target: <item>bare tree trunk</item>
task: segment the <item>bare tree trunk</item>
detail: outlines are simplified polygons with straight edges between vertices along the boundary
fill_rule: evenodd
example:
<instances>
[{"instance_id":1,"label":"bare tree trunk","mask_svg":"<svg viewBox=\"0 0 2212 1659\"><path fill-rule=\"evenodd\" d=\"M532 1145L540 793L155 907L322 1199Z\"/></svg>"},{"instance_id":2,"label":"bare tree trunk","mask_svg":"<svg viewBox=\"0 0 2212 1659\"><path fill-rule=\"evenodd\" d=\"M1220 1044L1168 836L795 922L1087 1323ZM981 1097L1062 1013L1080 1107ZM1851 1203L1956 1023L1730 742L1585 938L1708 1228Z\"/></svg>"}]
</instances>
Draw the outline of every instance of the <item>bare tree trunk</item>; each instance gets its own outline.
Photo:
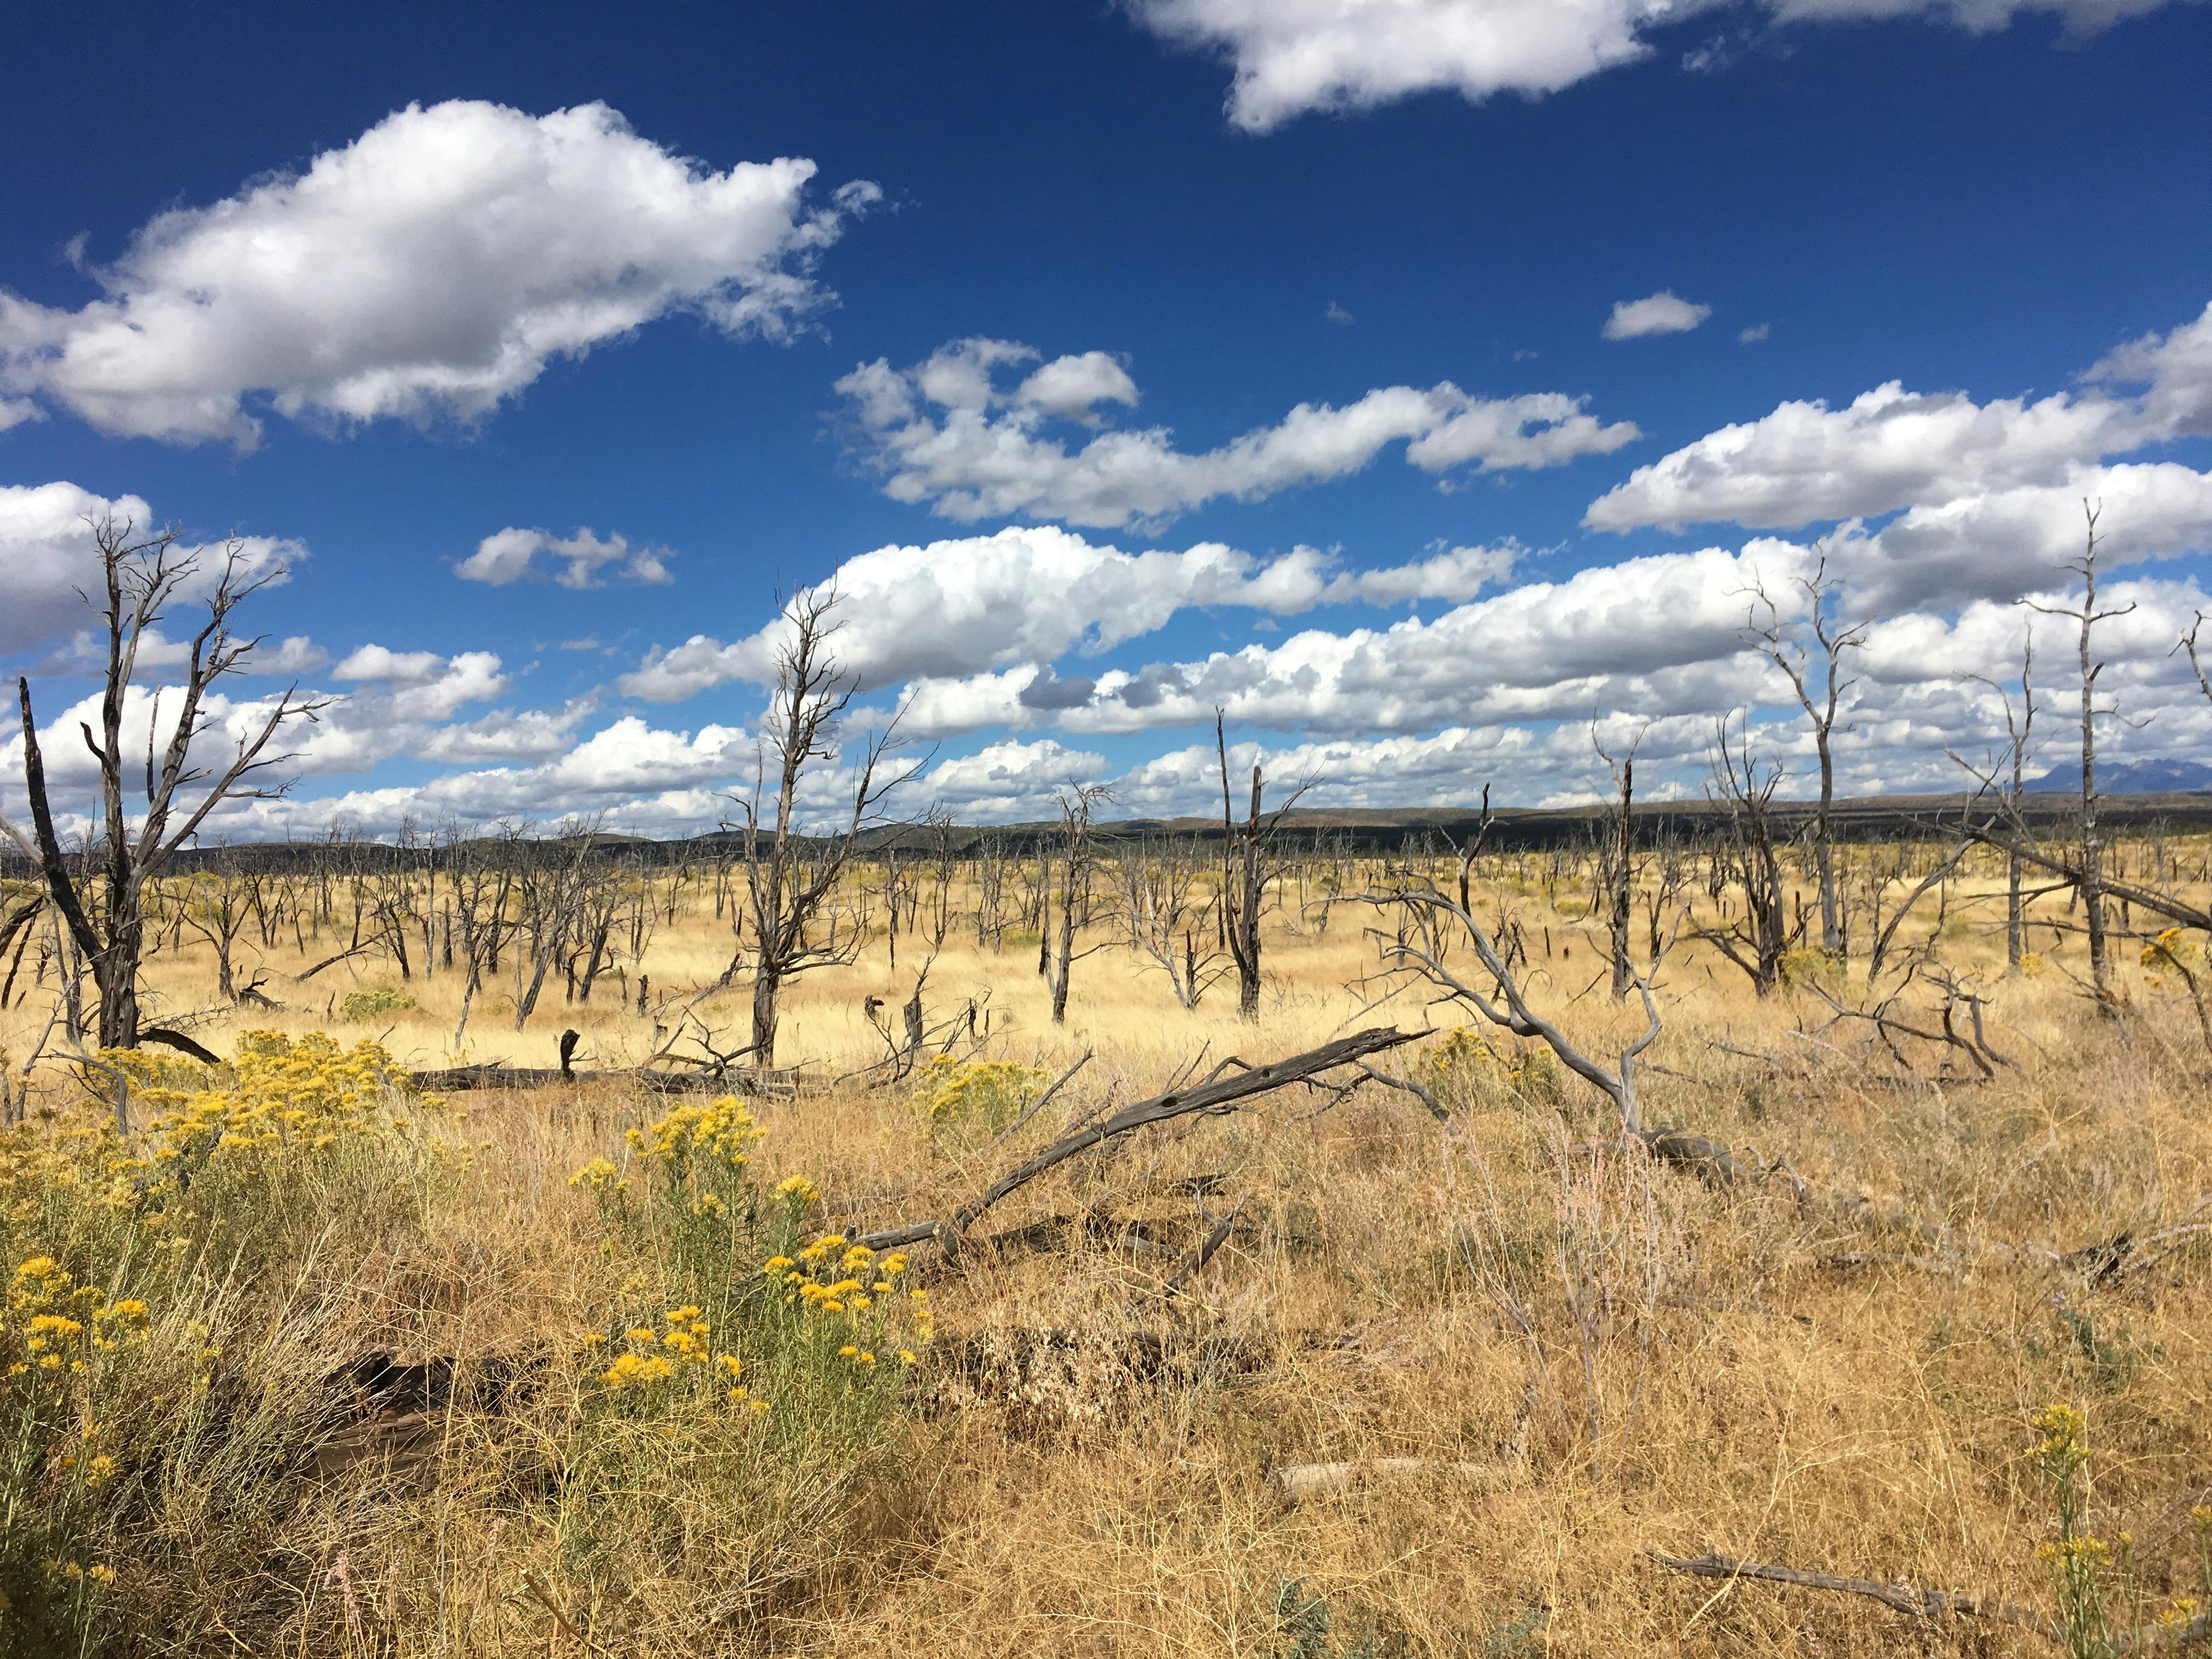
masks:
<instances>
[{"instance_id":1,"label":"bare tree trunk","mask_svg":"<svg viewBox=\"0 0 2212 1659\"><path fill-rule=\"evenodd\" d=\"M1786 674L1812 727L1819 767L1819 795L1812 828L1812 843L1820 896L1822 951L1838 957L1845 948L1837 892L1832 823L1834 773L1832 742L1844 695L1854 683L1841 678L1844 652L1863 648L1869 623L1844 623L1836 613L1837 582L1826 569L1826 550L1821 547L1813 575L1797 580L1810 605L1808 626L1819 651L1820 684L1816 689L1811 678L1812 653L1791 637L1796 629L1782 623L1778 608L1761 584L1751 589L1767 614L1762 624L1754 613L1747 620L1743 636Z\"/></svg>"},{"instance_id":2,"label":"bare tree trunk","mask_svg":"<svg viewBox=\"0 0 2212 1659\"><path fill-rule=\"evenodd\" d=\"M1626 1001L1636 978L1631 957L1632 891L1634 878L1632 852L1632 754L1623 764L1617 830L1616 867L1613 889L1610 933L1612 959L1611 993L1615 1002Z\"/></svg>"},{"instance_id":3,"label":"bare tree trunk","mask_svg":"<svg viewBox=\"0 0 2212 1659\"><path fill-rule=\"evenodd\" d=\"M2095 687L2103 665L2094 659L2093 630L2096 623L2129 614L2134 604L2100 612L2097 607L2100 508L2085 501L2087 525L2083 556L2070 567L2082 576L2086 592L2079 611L2022 601L2040 612L2075 619L2078 623L2078 661L2081 681L2081 751L2080 866L2075 889L2083 905L2094 995L2100 1006L2110 1007L2114 1003L2105 907L2104 846L2098 814L2099 797L2096 784L2096 720L2115 711L2095 708Z\"/></svg>"},{"instance_id":4,"label":"bare tree trunk","mask_svg":"<svg viewBox=\"0 0 2212 1659\"><path fill-rule=\"evenodd\" d=\"M1220 936L1237 969L1239 985L1239 1014L1246 1019L1256 1019L1260 1003L1261 951L1261 917L1267 886L1279 873L1271 845L1285 816L1309 785L1300 783L1263 823L1261 813L1263 777L1261 767L1254 765L1247 820L1240 827L1233 821L1226 756L1224 710L1216 708L1217 750L1222 787L1224 844Z\"/></svg>"}]
</instances>

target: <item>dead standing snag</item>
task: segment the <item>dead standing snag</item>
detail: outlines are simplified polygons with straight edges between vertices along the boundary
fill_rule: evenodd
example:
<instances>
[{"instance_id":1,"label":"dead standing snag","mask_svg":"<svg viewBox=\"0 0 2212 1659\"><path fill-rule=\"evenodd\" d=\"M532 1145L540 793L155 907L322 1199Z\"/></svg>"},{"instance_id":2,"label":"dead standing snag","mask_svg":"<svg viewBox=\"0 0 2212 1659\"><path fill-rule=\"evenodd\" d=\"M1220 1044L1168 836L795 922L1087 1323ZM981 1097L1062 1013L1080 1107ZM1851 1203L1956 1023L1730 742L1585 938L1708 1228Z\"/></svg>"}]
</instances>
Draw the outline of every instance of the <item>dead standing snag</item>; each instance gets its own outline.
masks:
<instances>
[{"instance_id":1,"label":"dead standing snag","mask_svg":"<svg viewBox=\"0 0 2212 1659\"><path fill-rule=\"evenodd\" d=\"M753 930L751 1041L748 1050L763 1069L774 1066L781 985L801 972L851 960L861 941L857 925L839 939L834 908L827 939L813 937L809 927L836 890L863 830L875 823L885 798L921 769L922 762L886 775L885 763L896 740L896 720L864 739L854 770L850 811L841 832L813 842L799 836L796 827L801 780L810 767L836 756L841 720L860 684L830 654L828 645L839 626L832 616L840 599L834 588L800 589L785 610L789 633L776 650L777 682L761 727L760 769L753 793L738 802L744 818L744 859ZM763 788L771 788L772 826L762 823ZM724 982L737 970L745 954L741 945Z\"/></svg>"},{"instance_id":2,"label":"dead standing snag","mask_svg":"<svg viewBox=\"0 0 2212 1659\"><path fill-rule=\"evenodd\" d=\"M100 841L93 860L98 879L73 876L56 830L27 678L18 677L18 701L33 834L0 818L0 829L36 866L73 942L91 968L99 992L98 1042L101 1048L131 1048L145 1039L174 1043L174 1033L142 1028L137 984L146 940L147 890L223 801L276 799L288 785L259 783L256 776L295 757L264 752L281 729L295 720L313 719L330 700L303 697L290 688L245 726L219 772L194 766L192 750L215 727L205 702L220 680L241 671L260 640L231 631L236 606L282 573L252 571L237 541L228 544L204 622L189 642L175 723L166 744L156 743L164 687L155 690L146 731L143 810L134 831L125 798L126 740L124 726L128 692L138 675L141 645L150 647L167 605L199 570L198 557L178 550L180 532L167 529L134 541L131 524L108 517L91 526L103 587L94 600L106 647L99 729L79 726L100 774ZM179 796L201 783L205 792L191 803Z\"/></svg>"}]
</instances>

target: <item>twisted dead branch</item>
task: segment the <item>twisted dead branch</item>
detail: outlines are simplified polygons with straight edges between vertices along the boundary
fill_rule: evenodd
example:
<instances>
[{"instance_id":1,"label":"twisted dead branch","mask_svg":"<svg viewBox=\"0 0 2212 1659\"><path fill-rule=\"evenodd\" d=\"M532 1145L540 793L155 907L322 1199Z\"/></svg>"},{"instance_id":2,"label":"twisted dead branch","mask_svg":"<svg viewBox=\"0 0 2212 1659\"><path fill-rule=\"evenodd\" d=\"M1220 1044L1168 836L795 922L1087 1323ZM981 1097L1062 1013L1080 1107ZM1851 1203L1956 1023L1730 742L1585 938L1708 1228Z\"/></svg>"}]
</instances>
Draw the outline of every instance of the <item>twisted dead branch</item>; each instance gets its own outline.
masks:
<instances>
[{"instance_id":1,"label":"twisted dead branch","mask_svg":"<svg viewBox=\"0 0 2212 1659\"><path fill-rule=\"evenodd\" d=\"M1205 1080L1187 1090L1174 1090L1127 1106L1098 1123L1073 1132L994 1181L981 1195L945 1218L917 1221L861 1237L860 1243L878 1250L934 1241L949 1252L957 1249L962 1234L973 1222L1015 1191L1068 1159L1146 1127L1194 1115L1224 1115L1241 1103L1431 1035L1427 1030L1407 1032L1378 1026L1265 1066L1252 1067L1236 1059L1224 1060Z\"/></svg>"}]
</instances>

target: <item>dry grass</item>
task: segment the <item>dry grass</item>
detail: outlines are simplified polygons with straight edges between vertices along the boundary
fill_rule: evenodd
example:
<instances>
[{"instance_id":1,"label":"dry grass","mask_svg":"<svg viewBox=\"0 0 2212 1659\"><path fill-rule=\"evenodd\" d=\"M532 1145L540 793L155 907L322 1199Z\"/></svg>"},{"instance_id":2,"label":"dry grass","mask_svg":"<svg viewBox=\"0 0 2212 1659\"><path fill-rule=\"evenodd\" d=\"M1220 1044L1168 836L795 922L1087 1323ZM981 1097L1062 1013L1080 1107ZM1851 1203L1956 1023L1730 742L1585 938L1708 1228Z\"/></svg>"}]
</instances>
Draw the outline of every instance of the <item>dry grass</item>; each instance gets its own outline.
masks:
<instances>
[{"instance_id":1,"label":"dry grass","mask_svg":"<svg viewBox=\"0 0 2212 1659\"><path fill-rule=\"evenodd\" d=\"M915 1258L938 1310L938 1341L860 1453L812 1442L733 1475L711 1424L648 1421L585 1447L575 1427L592 1384L573 1366L524 1404L446 1412L427 1454L372 1456L323 1481L289 1474L281 1516L228 1501L270 1479L246 1455L176 1474L134 1514L142 1556L107 1608L118 1650L319 1653L1290 1654L1284 1589L1326 1601L1331 1652L1647 1654L2040 1652L2044 1638L1997 1623L1923 1626L1867 1601L1670 1574L1646 1553L1723 1553L2052 1606L2039 1546L2053 1534L2028 1417L2058 1399L2087 1413L2095 1526L2131 1531L2152 1608L2197 1591L2191 1506L2212 1499L2212 1306L2201 1251L2107 1282L1971 1251L1977 1242L2073 1246L2177 1220L2212 1188L2196 1017L2130 962L2124 1022L2099 1018L2062 970L2007 981L1980 921L1940 948L1986 989L1992 1045L2021 1062L1984 1084L1839 1027L1805 994L1756 1000L1735 969L1691 949L1669 966L1645 1112L1948 1227L1960 1251L1937 1260L1917 1231L1851 1224L1771 1188L1719 1194L1601 1142L1593 1096L1536 1071L1464 1066L1445 1079L1450 1133L1404 1094L1282 1095L1239 1115L1157 1130L1027 1190L978 1231L1066 1218L1058 1245ZM438 1160L313 1194L251 1294L261 1338L231 1372L264 1419L252 1443L282 1463L285 1397L363 1352L508 1364L552 1352L678 1288L666 1250L614 1238L569 1175L660 1108L597 1085L565 1092L465 1097ZM1219 991L1193 1015L1118 950L1079 962L1067 1029L1051 1028L1033 939L946 951L929 978L932 1010L986 1003L992 1056L1056 1072L1091 1047L1098 1057L1038 1121L994 1149L931 1135L908 1088L835 1087L757 1107L761 1182L802 1172L822 1188L814 1225L852 1229L930 1215L1103 1103L1149 1095L1198 1055L1270 1058L1316 1043L1354 1019L1375 951L1347 908L1324 935L1275 931L1256 1027ZM289 948L267 963L283 1012L209 1022L197 1035L227 1052L240 1024L381 1038L402 1064L441 1065L459 1011L454 975L398 984L385 967L289 991ZM905 998L878 945L857 965L805 980L786 1006L782 1048L827 1077L880 1054L861 997ZM1514 893L1547 1005L1601 1051L1641 1027L1594 990L1601 948L1535 885ZM544 1066L564 1024L582 1030L587 1064L616 1065L648 1052L647 1026L608 984L589 1008L548 997L526 1031L480 1000L469 1057ZM658 987L704 983L726 960L727 932L694 913L658 930L642 967ZM1269 1472L1287 1464L1376 1459L1474 1467L1379 1474L1289 1501ZM172 1011L214 1003L209 952L189 945L155 958L152 984ZM1215 1218L1240 1205L1237 1229L1182 1298L1159 1284ZM97 1107L59 1073L46 1072L39 1136ZM416 1005L347 1025L325 1015L367 986L404 991ZM0 1016L0 1036L19 1057L46 1011L40 996ZM740 1025L743 988L708 1018ZM574 1542L589 1506L594 1554Z\"/></svg>"}]
</instances>

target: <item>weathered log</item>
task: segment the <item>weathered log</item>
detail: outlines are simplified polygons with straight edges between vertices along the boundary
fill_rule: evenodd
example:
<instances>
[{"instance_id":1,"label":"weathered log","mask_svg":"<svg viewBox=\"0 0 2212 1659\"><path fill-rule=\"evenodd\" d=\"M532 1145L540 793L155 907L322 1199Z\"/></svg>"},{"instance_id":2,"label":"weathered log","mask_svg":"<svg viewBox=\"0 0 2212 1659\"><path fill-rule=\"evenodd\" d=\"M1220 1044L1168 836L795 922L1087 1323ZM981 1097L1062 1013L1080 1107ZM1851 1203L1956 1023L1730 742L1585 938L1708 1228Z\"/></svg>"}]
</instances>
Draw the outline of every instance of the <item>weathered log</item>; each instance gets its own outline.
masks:
<instances>
[{"instance_id":1,"label":"weathered log","mask_svg":"<svg viewBox=\"0 0 2212 1659\"><path fill-rule=\"evenodd\" d=\"M1931 1619L1940 1614L1994 1619L2033 1630L2054 1640L2061 1638L2056 1625L2029 1610L1956 1592L1920 1589L1901 1581L1886 1582L1798 1570L1785 1565L1737 1560L1710 1552L1696 1559L1679 1559L1651 1552L1651 1559L1672 1570L1700 1577L1729 1580L1753 1579L1868 1597L1909 1616Z\"/></svg>"}]
</instances>

